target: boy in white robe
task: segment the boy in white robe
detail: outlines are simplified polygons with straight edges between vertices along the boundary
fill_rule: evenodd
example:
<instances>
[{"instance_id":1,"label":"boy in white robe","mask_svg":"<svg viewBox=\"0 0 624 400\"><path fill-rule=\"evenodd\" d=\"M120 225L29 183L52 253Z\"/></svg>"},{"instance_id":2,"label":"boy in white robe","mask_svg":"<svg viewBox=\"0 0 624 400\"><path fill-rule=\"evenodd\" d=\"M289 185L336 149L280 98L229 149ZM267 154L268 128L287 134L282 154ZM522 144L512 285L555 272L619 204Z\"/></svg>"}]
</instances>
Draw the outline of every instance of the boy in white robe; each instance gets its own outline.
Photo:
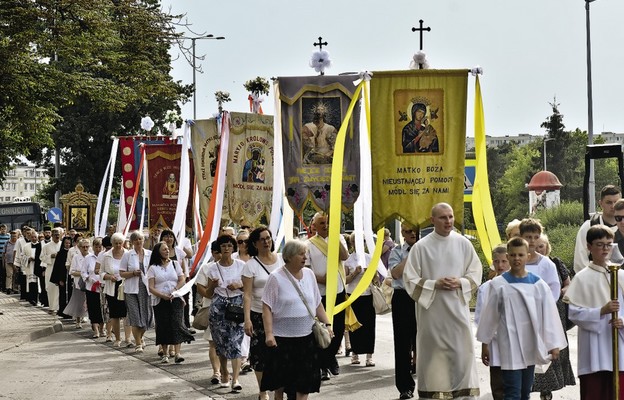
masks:
<instances>
[{"instance_id":1,"label":"boy in white robe","mask_svg":"<svg viewBox=\"0 0 624 400\"><path fill-rule=\"evenodd\" d=\"M542 279L527 271L525 267L528 257L529 244L522 238L512 238L506 246L511 269L491 281L487 302L481 314L477 332L477 340L485 344L491 343L495 336L497 337L505 399L529 400L534 378L535 365L543 365L558 357L559 350L568 346L556 307L548 286ZM489 359L489 348L483 345L482 356Z\"/></svg>"},{"instance_id":2,"label":"boy in white robe","mask_svg":"<svg viewBox=\"0 0 624 400\"><path fill-rule=\"evenodd\" d=\"M504 397L498 343L495 336L489 344L482 344L482 360L483 364L489 367L490 377L490 384L493 400L503 400L503 395ZM510 265L507 256L507 248L504 243L495 247L492 252L493 265L490 267L494 275L491 279L502 274L510 269ZM474 317L475 324L478 325L480 320L480 315L487 301L492 280L488 280L479 287Z\"/></svg>"},{"instance_id":3,"label":"boy in white robe","mask_svg":"<svg viewBox=\"0 0 624 400\"><path fill-rule=\"evenodd\" d=\"M563 299L569 306L569 319L578 325L578 372L580 383L580 400L613 399L612 370L612 327L618 328L619 364L619 398L624 398L624 333L623 312L619 306L624 300L622 293L624 289L624 270L618 270L618 300L611 300L610 291L611 279L608 270L609 260L614 238L611 228L604 225L594 225L588 229L586 236L587 246L592 257L592 262L575 275ZM618 318L612 318L612 312L617 312ZM624 219L624 212L618 211L621 215Z\"/></svg>"}]
</instances>

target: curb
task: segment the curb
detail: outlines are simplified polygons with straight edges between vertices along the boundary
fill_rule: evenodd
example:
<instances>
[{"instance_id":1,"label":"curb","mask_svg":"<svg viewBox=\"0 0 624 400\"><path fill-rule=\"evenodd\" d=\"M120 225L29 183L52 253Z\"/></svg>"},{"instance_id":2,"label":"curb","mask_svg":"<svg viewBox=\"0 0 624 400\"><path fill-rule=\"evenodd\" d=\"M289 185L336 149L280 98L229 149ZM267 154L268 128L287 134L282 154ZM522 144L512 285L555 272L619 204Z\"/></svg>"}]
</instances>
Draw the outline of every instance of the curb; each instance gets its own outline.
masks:
<instances>
[{"instance_id":1,"label":"curb","mask_svg":"<svg viewBox=\"0 0 624 400\"><path fill-rule=\"evenodd\" d=\"M63 330L63 325L61 321L56 321L53 325L48 327L33 331L28 336L28 340L23 340L22 344L42 338L53 334L59 332Z\"/></svg>"}]
</instances>

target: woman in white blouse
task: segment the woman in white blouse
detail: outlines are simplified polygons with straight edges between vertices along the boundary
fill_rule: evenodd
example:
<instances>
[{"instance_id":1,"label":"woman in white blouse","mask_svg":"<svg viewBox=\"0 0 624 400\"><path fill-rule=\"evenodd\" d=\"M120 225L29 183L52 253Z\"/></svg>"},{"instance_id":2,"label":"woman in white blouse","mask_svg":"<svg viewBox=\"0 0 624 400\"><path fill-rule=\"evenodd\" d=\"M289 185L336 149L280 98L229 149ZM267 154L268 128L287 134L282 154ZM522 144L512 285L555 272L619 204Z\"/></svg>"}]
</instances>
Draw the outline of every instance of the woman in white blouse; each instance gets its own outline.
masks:
<instances>
[{"instance_id":1,"label":"woman in white blouse","mask_svg":"<svg viewBox=\"0 0 624 400\"><path fill-rule=\"evenodd\" d=\"M109 311L110 323L112 327L112 331L115 337L114 347L120 347L121 343L120 328L120 320L126 317L126 308L124 300L118 300L118 295L122 277L119 273L119 268L121 260L127 250L123 246L125 239L124 235L120 233L114 233L111 237L112 249L106 252L103 258L100 274L106 283L104 290Z\"/></svg>"},{"instance_id":2,"label":"woman in white blouse","mask_svg":"<svg viewBox=\"0 0 624 400\"><path fill-rule=\"evenodd\" d=\"M122 256L119 268L121 277L125 278L124 289L128 323L131 328L135 341L135 350L138 354L143 352L145 344L143 337L144 333L152 325L152 312L151 301L148 290L146 273L149 266L149 260L151 255L151 251L143 248L144 236L140 231L134 231L130 236L130 240L132 248Z\"/></svg>"},{"instance_id":3,"label":"woman in white blouse","mask_svg":"<svg viewBox=\"0 0 624 400\"><path fill-rule=\"evenodd\" d=\"M275 400L282 400L284 391L288 394L288 398L296 398L300 400L308 399L308 393L319 392L321 379L320 372L320 361L318 357L318 350L312 331L314 316L329 326L328 318L324 309L315 276L311 269L305 267L307 246L303 241L293 240L285 245L282 254L285 265L272 273L267 280L262 297L263 307L263 320L267 346L269 350L266 357L260 391L275 390ZM305 303L299 294L300 290L305 299ZM306 303L314 315L310 315ZM333 332L328 328L333 337Z\"/></svg>"},{"instance_id":4,"label":"woman in white blouse","mask_svg":"<svg viewBox=\"0 0 624 400\"><path fill-rule=\"evenodd\" d=\"M185 277L179 263L170 259L170 250L165 242L159 242L153 248L147 272L149 290L152 295L152 302L156 328L156 345L161 345L166 349L169 345L174 348L175 363L181 363L185 359L180 355L181 343L185 342L189 343L195 339L186 328L183 321L184 300L179 297L174 297L173 292L180 289L185 284ZM160 362L165 363L169 362L168 354L164 352Z\"/></svg>"},{"instance_id":5,"label":"woman in white blouse","mask_svg":"<svg viewBox=\"0 0 624 400\"><path fill-rule=\"evenodd\" d=\"M92 338L97 338L104 335L104 326L100 298L101 285L100 276L95 271L97 259L96 255L102 250L102 238L95 238L92 243L93 251L85 256L85 260L82 264L82 276L85 283L86 289L85 293L89 318L94 333ZM86 245L88 249L88 241Z\"/></svg>"},{"instance_id":6,"label":"woman in white blouse","mask_svg":"<svg viewBox=\"0 0 624 400\"><path fill-rule=\"evenodd\" d=\"M351 364L360 364L359 354L366 354L366 366L371 367L375 366L372 356L375 346L375 338L376 316L371 293L370 286L352 304L352 309L362 326L356 330L349 333L350 343L350 347L353 353L351 361ZM353 252L344 263L344 266L347 271L346 279L347 287L347 293L351 295L360 282L363 275L372 258L368 253L364 254L363 260L358 260L357 252ZM350 246L355 249L355 235L353 232L349 238ZM372 268L379 268L379 266L372 266Z\"/></svg>"},{"instance_id":7,"label":"woman in white blouse","mask_svg":"<svg viewBox=\"0 0 624 400\"><path fill-rule=\"evenodd\" d=\"M89 242L85 239L80 239L76 241L76 249L78 249L78 254L74 255L74 256L69 267L69 274L73 280L72 296L63 313L74 317L76 321L76 328L81 330L82 326L81 321L87 314L86 299L85 292L80 289L80 285L79 283L82 277L82 273L81 272L85 257L89 252Z\"/></svg>"},{"instance_id":8,"label":"woman in white blouse","mask_svg":"<svg viewBox=\"0 0 624 400\"><path fill-rule=\"evenodd\" d=\"M269 274L285 264L280 255L274 253L275 248L271 232L267 227L261 226L252 231L247 240L247 249L251 258L246 264L243 270L242 276L244 296L244 312L245 318L244 327L246 335L251 337L249 360L251 366L255 372L259 388L261 383L264 366L264 360L267 349L265 341L265 333L262 318L262 296ZM265 390L259 393L260 400L266 400L270 397Z\"/></svg>"}]
</instances>

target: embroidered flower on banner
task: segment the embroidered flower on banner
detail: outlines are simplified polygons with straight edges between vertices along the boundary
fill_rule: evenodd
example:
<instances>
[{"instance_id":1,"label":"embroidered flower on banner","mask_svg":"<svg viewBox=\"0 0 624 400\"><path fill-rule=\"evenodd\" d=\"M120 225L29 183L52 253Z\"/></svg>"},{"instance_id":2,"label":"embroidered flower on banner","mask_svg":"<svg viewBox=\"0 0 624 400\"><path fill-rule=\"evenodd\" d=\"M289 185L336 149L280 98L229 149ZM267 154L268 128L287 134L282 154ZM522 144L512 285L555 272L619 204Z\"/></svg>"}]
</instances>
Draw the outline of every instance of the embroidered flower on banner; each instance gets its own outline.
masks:
<instances>
[{"instance_id":1,"label":"embroidered flower on banner","mask_svg":"<svg viewBox=\"0 0 624 400\"><path fill-rule=\"evenodd\" d=\"M329 57L329 53L325 50L321 50L319 51L315 51L312 55L312 57L309 64L316 72L320 73L324 73L326 68L331 67L331 61Z\"/></svg>"}]
</instances>

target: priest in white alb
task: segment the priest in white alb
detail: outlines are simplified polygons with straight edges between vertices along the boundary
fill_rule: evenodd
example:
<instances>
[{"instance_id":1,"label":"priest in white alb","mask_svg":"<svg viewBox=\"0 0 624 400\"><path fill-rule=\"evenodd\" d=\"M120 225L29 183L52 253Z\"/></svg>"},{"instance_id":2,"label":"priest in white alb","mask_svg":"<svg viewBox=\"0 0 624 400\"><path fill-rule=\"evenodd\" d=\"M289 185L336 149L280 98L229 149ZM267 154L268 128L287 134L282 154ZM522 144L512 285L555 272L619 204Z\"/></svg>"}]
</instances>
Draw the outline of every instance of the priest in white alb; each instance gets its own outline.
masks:
<instances>
[{"instance_id":1,"label":"priest in white alb","mask_svg":"<svg viewBox=\"0 0 624 400\"><path fill-rule=\"evenodd\" d=\"M434 227L434 231L416 243L411 249L403 275L406 290L416 302L416 316L418 329L416 339L418 351L417 369L419 374L418 379L418 394L421 399L476 399L479 395L479 384L470 318L469 303L472 296L477 290L482 278L482 266L472 244L465 238L454 231L454 215L451 206L445 203L438 203L431 210L431 221Z\"/></svg>"}]
</instances>

